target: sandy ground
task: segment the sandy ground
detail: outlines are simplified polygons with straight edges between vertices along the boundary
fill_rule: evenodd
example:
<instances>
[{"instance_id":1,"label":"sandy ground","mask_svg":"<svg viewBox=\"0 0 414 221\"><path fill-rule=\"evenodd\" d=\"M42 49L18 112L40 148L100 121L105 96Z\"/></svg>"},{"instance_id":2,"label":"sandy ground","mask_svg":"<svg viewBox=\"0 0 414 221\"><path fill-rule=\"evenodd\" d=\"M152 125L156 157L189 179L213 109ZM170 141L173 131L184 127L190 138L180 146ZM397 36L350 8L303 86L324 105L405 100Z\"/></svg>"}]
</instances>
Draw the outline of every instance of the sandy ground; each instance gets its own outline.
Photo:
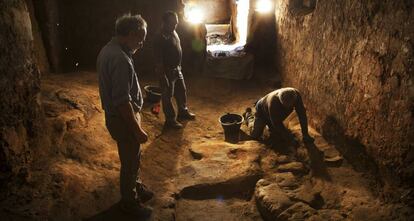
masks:
<instances>
[{"instance_id":1,"label":"sandy ground","mask_svg":"<svg viewBox=\"0 0 414 221\"><path fill-rule=\"evenodd\" d=\"M163 130L163 115L155 116L150 111L150 105L146 105L142 114L143 126L149 135L149 141L142 146L143 152L141 163L141 179L157 195L147 204L155 208L151 220L263 220L261 213L257 208L258 203L254 196L254 184L260 177L273 183L282 172L293 172L294 180L292 185L297 187L299 191L316 193L323 198L309 204L321 212L334 211L338 219L330 220L409 220L410 209L397 204L386 204L377 197L378 193L372 192L370 178L364 174L357 172L344 160L339 160L339 164L325 165L324 160L317 161L309 150L300 143L295 154L286 156L271 148L261 144L243 140L235 146L223 141L223 131L218 121L219 117L226 113L241 113L257 99L273 89L255 81L234 81L193 76L187 79L189 106L197 115L197 121L186 122L183 130ZM137 218L121 213L117 205L119 198L119 161L116 146L105 128L103 111L100 106L96 72L83 72L60 75L46 76L42 82L42 98L47 126L36 150L37 155L33 167L33 171L27 184L14 185L10 190L6 200L1 203L3 218L14 220L137 220ZM214 183L219 170L211 171L196 171L210 168L216 163L226 164L229 162L234 163L234 174L243 174L244 163L257 164L260 170L252 186L243 181L244 175L240 175L241 179L225 180L229 175L220 176L221 183ZM181 197L182 189L179 184L188 181L199 179L202 174L210 174L207 189L195 188L194 193L188 197ZM339 156L334 145L328 143L315 131L311 129L311 133L315 138L315 149L326 150L325 155ZM255 160L247 161L233 149L240 150L249 145L257 146L260 150L246 153L254 156ZM228 184L241 187L242 191L225 196L213 192ZM300 134L297 119L293 116L285 123L300 141ZM232 155L222 156L212 148L200 148L207 144L228 148ZM197 163L190 155L189 149L197 149L205 157ZM287 161L300 163L303 167L282 169ZM153 79L143 79L140 85L157 84ZM195 195L205 193L210 192L202 199L196 199ZM302 201L306 201L306 197L297 197ZM211 154L216 154L214 158L209 158Z\"/></svg>"}]
</instances>

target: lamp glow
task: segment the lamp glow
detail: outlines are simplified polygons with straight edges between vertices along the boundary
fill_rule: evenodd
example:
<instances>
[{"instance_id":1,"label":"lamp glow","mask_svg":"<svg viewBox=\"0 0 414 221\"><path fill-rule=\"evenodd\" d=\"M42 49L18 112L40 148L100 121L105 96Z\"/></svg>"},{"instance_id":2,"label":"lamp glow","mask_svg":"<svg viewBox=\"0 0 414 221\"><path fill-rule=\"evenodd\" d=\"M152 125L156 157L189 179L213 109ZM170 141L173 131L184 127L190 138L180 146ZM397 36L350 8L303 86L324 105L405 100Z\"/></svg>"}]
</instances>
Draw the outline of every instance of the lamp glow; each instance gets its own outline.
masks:
<instances>
[{"instance_id":1,"label":"lamp glow","mask_svg":"<svg viewBox=\"0 0 414 221\"><path fill-rule=\"evenodd\" d=\"M193 24L198 24L202 23L204 19L204 15L203 11L199 8L194 6L188 6L190 7L185 7L184 12L185 20Z\"/></svg>"},{"instance_id":2,"label":"lamp glow","mask_svg":"<svg viewBox=\"0 0 414 221\"><path fill-rule=\"evenodd\" d=\"M270 0L257 0L256 3L256 5L255 10L260 13L268 13L272 11L273 7L272 1Z\"/></svg>"}]
</instances>

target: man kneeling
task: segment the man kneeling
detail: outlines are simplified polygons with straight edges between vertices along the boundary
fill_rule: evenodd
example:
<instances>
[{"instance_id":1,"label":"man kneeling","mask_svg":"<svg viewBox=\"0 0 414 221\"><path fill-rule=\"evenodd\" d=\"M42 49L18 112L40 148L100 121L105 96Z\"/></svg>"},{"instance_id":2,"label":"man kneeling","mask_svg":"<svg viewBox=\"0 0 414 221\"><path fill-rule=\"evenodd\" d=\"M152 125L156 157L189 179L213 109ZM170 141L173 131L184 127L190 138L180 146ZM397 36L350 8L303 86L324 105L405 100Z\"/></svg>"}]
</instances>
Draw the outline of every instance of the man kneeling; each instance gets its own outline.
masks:
<instances>
[{"instance_id":1,"label":"man kneeling","mask_svg":"<svg viewBox=\"0 0 414 221\"><path fill-rule=\"evenodd\" d=\"M301 96L298 90L294 88L288 87L276 90L266 95L257 101L255 106L256 110L254 115L249 107L246 111L245 117L249 130L251 136L255 139L260 140L262 136L265 126L268 126L271 133L271 138L278 140L288 139L292 137L287 128L283 125L283 121L295 110L299 118L304 143L313 142L314 139L308 134L308 126L306 112Z\"/></svg>"}]
</instances>

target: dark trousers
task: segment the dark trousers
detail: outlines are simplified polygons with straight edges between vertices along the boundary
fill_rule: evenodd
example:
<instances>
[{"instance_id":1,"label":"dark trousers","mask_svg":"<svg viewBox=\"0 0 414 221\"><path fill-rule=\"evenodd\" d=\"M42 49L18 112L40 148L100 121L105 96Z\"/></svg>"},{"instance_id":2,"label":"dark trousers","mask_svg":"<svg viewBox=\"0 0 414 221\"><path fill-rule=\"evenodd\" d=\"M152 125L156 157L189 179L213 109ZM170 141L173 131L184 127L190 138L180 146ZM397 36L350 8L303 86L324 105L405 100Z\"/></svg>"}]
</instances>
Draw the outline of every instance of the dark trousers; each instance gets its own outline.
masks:
<instances>
[{"instance_id":1,"label":"dark trousers","mask_svg":"<svg viewBox=\"0 0 414 221\"><path fill-rule=\"evenodd\" d=\"M117 116L106 116L106 126L113 139L117 142L119 158L121 163L120 176L120 189L122 201L134 201L136 197L136 184L138 176L139 170L141 152L140 149L140 145L134 138L132 134L128 129L125 122L121 117Z\"/></svg>"},{"instance_id":2,"label":"dark trousers","mask_svg":"<svg viewBox=\"0 0 414 221\"><path fill-rule=\"evenodd\" d=\"M257 140L261 140L261 139L264 129L268 124L266 120L256 112L255 114L247 119L246 118L249 133L251 137Z\"/></svg>"},{"instance_id":3,"label":"dark trousers","mask_svg":"<svg viewBox=\"0 0 414 221\"><path fill-rule=\"evenodd\" d=\"M160 80L160 85L162 92L162 105L165 116L166 121L172 121L176 119L176 114L172 102L172 98L175 98L178 110L178 114L187 111L187 104L186 106L187 100L186 87L184 79L181 71L173 71L164 75Z\"/></svg>"},{"instance_id":4,"label":"dark trousers","mask_svg":"<svg viewBox=\"0 0 414 221\"><path fill-rule=\"evenodd\" d=\"M246 121L247 121L248 132L249 132L251 137L257 140L262 140L263 131L267 125L271 136L271 141L276 143L285 142L291 142L294 138L292 134L289 131L283 124L283 122L281 122L273 126L270 120L270 117L265 115L261 112L259 108L256 107L256 111L254 115L247 117Z\"/></svg>"}]
</instances>

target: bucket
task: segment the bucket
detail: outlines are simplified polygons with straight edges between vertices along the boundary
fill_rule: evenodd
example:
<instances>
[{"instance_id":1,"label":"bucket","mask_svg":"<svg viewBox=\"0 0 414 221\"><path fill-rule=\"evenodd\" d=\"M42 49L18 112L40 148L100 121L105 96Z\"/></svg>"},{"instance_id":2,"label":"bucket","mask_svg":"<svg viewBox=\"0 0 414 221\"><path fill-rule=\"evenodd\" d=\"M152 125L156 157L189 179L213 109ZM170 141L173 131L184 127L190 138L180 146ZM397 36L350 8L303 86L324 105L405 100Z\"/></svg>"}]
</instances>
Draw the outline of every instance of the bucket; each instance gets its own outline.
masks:
<instances>
[{"instance_id":1,"label":"bucket","mask_svg":"<svg viewBox=\"0 0 414 221\"><path fill-rule=\"evenodd\" d=\"M239 141L240 137L240 128L243 121L243 116L236 114L230 113L226 113L228 114L223 115L219 118L219 122L220 122L222 126L224 131L225 141L233 143L237 143Z\"/></svg>"},{"instance_id":2,"label":"bucket","mask_svg":"<svg viewBox=\"0 0 414 221\"><path fill-rule=\"evenodd\" d=\"M144 87L145 92L146 96L146 101L150 102L151 103L156 103L160 102L161 98L161 88L156 86L148 85Z\"/></svg>"}]
</instances>

